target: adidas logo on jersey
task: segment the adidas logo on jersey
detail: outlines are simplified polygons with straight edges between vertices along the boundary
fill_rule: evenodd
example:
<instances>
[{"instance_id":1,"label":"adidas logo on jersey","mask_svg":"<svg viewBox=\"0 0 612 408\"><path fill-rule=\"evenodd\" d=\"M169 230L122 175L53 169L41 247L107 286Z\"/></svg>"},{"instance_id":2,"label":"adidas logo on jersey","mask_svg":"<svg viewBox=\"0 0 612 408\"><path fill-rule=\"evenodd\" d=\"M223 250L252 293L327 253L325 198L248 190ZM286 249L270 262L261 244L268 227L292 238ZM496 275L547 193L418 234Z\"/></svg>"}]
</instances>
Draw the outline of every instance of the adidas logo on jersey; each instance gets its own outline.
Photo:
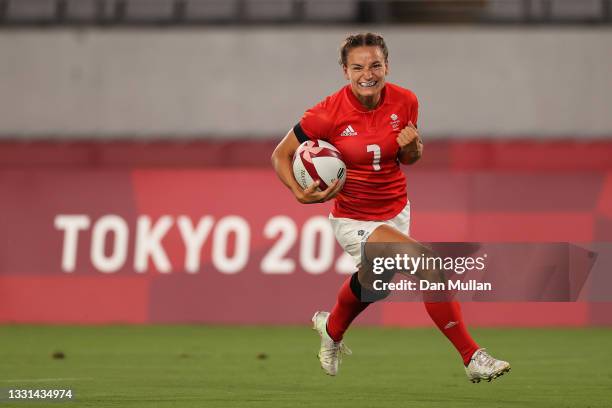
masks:
<instances>
[{"instance_id":1,"label":"adidas logo on jersey","mask_svg":"<svg viewBox=\"0 0 612 408\"><path fill-rule=\"evenodd\" d=\"M357 132L353 129L351 125L349 125L341 134L340 136L357 136Z\"/></svg>"}]
</instances>

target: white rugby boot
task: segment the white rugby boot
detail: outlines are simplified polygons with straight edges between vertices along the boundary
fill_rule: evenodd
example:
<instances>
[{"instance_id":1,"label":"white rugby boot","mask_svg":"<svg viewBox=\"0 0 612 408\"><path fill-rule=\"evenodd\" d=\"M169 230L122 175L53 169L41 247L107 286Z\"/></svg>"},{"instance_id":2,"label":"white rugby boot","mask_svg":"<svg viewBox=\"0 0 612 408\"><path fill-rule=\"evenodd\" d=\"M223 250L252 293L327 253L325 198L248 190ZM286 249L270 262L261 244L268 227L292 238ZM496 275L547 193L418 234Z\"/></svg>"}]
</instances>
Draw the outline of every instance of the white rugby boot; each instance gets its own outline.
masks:
<instances>
[{"instance_id":1,"label":"white rugby boot","mask_svg":"<svg viewBox=\"0 0 612 408\"><path fill-rule=\"evenodd\" d=\"M349 355L352 354L351 350L345 345L343 341L336 342L331 338L327 332L326 327L329 316L329 312L325 312L317 311L312 318L313 326L313 330L315 330L319 333L321 340L320 350L319 351L318 356L321 366L325 373L331 376L337 375L340 363L341 363L343 354Z\"/></svg>"},{"instance_id":2,"label":"white rugby boot","mask_svg":"<svg viewBox=\"0 0 612 408\"><path fill-rule=\"evenodd\" d=\"M496 359L487 353L484 348L481 348L476 351L471 358L470 362L465 370L469 380L474 383L477 383L483 380L491 381L496 378L510 371L511 368L509 363L505 361Z\"/></svg>"}]
</instances>

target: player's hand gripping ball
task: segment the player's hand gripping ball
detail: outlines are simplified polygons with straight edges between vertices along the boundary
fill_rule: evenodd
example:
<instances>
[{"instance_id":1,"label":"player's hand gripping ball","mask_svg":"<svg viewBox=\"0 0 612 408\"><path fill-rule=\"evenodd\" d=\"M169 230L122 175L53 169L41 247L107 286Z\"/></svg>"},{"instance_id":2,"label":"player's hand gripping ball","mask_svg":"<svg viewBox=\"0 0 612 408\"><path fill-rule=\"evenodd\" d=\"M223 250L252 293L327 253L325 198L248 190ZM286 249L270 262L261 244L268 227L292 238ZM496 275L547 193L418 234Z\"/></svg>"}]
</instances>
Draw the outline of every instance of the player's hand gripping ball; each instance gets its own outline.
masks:
<instances>
[{"instance_id":1,"label":"player's hand gripping ball","mask_svg":"<svg viewBox=\"0 0 612 408\"><path fill-rule=\"evenodd\" d=\"M304 189L312 185L315 181L319 180L318 191L324 191L337 179L342 186L346 178L346 167L339 151L331 144L321 140L307 141L301 144L295 152L293 159L293 170L294 176L299 185Z\"/></svg>"}]
</instances>

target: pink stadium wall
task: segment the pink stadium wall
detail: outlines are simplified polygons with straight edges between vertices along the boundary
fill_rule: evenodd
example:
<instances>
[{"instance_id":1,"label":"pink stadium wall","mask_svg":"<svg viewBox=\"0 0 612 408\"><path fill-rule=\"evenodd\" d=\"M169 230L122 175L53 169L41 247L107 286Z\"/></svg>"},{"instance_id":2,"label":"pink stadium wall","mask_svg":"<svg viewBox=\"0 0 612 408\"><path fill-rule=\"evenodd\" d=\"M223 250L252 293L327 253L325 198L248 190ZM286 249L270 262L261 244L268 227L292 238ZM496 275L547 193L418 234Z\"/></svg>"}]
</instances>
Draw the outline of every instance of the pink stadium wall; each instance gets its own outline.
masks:
<instances>
[{"instance_id":1,"label":"pink stadium wall","mask_svg":"<svg viewBox=\"0 0 612 408\"><path fill-rule=\"evenodd\" d=\"M0 322L87 323L164 323L189 322L257 324L306 323L314 309L332 306L337 287L350 271L334 243L334 253L325 252L327 205L300 206L277 180L268 163L274 142L195 142L32 142L0 142ZM424 161L406 170L412 209L412 234L423 241L580 242L612 240L612 142L442 141L428 143ZM612 324L612 303L529 303L465 304L467 320L475 325L572 326ZM430 324L421 304L387 303L368 309L360 323L409 326ZM270 250L285 237L289 242L282 269ZM189 251L185 238L199 225L203 234L197 245ZM108 231L118 229L126 233L121 237ZM320 261L314 265L309 260L314 256Z\"/></svg>"}]
</instances>

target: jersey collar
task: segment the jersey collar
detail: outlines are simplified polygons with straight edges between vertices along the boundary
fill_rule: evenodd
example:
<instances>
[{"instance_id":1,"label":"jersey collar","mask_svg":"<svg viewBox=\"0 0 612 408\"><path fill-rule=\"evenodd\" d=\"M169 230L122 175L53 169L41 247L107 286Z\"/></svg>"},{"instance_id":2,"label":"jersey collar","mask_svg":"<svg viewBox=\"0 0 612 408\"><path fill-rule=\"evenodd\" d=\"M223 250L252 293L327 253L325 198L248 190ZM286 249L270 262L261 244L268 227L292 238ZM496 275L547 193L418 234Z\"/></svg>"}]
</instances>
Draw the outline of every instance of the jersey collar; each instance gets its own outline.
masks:
<instances>
[{"instance_id":1,"label":"jersey collar","mask_svg":"<svg viewBox=\"0 0 612 408\"><path fill-rule=\"evenodd\" d=\"M353 107L357 110L361 112L372 112L378 109L385 103L385 99L387 88L386 82L381 92L381 97L378 104L376 108L372 110L369 110L363 106L357 98L353 93L351 89L350 84L345 86L345 93L349 101Z\"/></svg>"}]
</instances>

